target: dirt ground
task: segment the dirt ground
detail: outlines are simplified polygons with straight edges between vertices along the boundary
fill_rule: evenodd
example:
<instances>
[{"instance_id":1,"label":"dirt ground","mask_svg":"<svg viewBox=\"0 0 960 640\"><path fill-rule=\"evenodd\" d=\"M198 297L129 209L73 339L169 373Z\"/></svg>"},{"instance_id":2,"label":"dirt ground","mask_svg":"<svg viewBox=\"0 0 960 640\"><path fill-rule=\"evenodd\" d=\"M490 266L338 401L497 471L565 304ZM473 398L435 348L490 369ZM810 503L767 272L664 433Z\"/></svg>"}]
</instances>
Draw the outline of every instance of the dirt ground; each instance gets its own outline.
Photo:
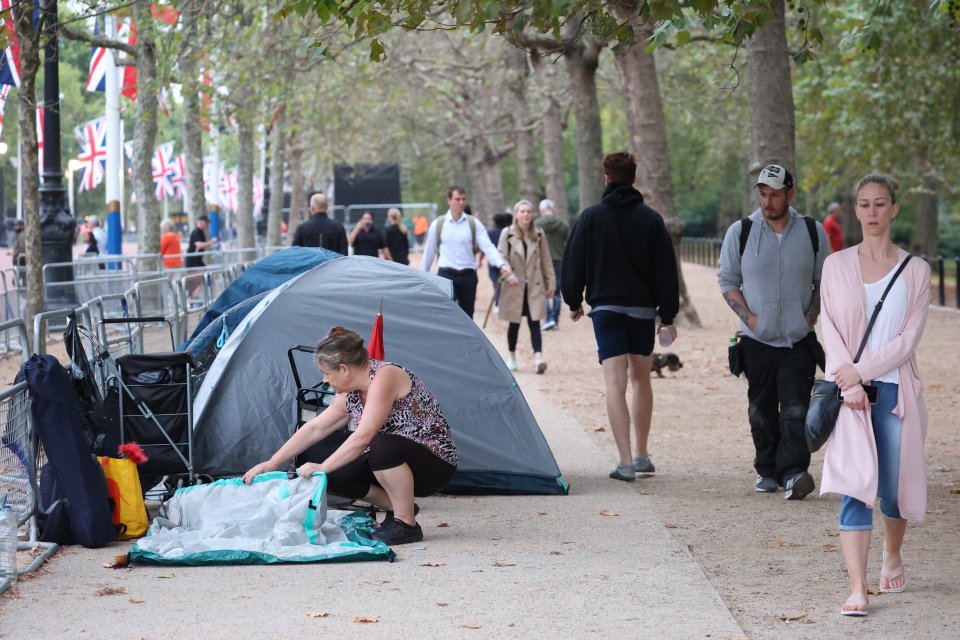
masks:
<instances>
[{"instance_id":1,"label":"dirt ground","mask_svg":"<svg viewBox=\"0 0 960 640\"><path fill-rule=\"evenodd\" d=\"M754 490L753 447L746 418L746 381L731 375L726 368L726 348L738 322L720 297L713 268L684 264L684 273L691 297L703 327L680 327L680 336L671 348L685 364L681 370L653 380L655 401L650 450L658 472L636 482L639 492L655 495L656 514L677 539L689 546L702 568L749 637L778 639L875 637L960 638L960 609L957 605L960 551L956 543L960 520L960 444L955 419L960 383L955 375L960 359L957 343L960 313L932 307L918 356L930 418L927 442L929 499L926 522L909 526L904 549L909 585L907 593L871 595L871 616L853 621L836 613L848 592L837 532L838 496L813 494L802 502L786 502L782 494L757 494ZM573 324L564 314L558 331L544 332L544 356L550 366L542 377L533 373L529 335L523 326L518 349L521 388L533 386L551 395L610 450L611 469L616 461L616 450L606 420L602 378L589 319ZM873 590L877 589L882 546L879 516L869 563ZM503 354L506 350L506 325L492 316L485 332ZM481 288L477 320L482 323L491 291L488 280ZM820 484L823 451L814 455L810 471Z\"/></svg>"},{"instance_id":2,"label":"dirt ground","mask_svg":"<svg viewBox=\"0 0 960 640\"><path fill-rule=\"evenodd\" d=\"M861 619L840 618L838 608L848 593L836 529L839 497L812 495L802 502L784 502L783 494L769 495L754 493L753 448L746 419L746 383L726 371L726 347L737 321L719 296L713 269L689 264L683 267L690 294L702 322L702 328L681 327L679 339L670 350L682 358L684 369L654 380L655 405L650 448L658 473L639 479L634 487L655 510L655 515L680 543L686 545L749 638L764 639L910 637L914 639L960 637L957 579L960 575L960 548L956 543L960 519L960 440L953 420L960 384L953 374L960 360L956 345L960 313L932 308L919 355L930 419L927 443L929 499L926 522L909 527L904 551L909 585L906 594L871 595L871 616ZM532 354L526 327L521 330L517 379L523 389L536 389L550 396L609 452L611 467L615 461L615 449L606 419L601 374L589 319L574 324L563 314L559 330L544 333L544 354L550 366L542 377L532 373ZM502 354L506 352L506 325L491 315L485 331ZM491 294L490 280L482 278L475 319L482 324ZM882 537L878 528L870 558L870 575L876 590ZM0 362L0 381L11 382L19 363L12 357ZM823 453L815 454L811 470L819 483ZM643 540L639 533L635 539L626 536L623 543L642 550ZM676 605L680 616L684 606L697 607L693 602ZM637 612L642 616L643 602L637 602Z\"/></svg>"}]
</instances>

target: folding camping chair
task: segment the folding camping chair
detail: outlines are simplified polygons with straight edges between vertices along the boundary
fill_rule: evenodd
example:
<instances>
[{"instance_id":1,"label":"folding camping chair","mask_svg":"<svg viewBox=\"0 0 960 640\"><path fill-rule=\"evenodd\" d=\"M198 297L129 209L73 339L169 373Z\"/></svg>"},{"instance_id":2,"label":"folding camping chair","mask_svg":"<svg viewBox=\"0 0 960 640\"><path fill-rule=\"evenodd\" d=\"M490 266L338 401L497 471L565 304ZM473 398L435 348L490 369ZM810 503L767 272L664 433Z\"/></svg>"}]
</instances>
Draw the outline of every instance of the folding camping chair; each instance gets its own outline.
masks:
<instances>
[{"instance_id":1,"label":"folding camping chair","mask_svg":"<svg viewBox=\"0 0 960 640\"><path fill-rule=\"evenodd\" d=\"M323 411L332 401L336 393L328 383L322 381L305 387L297 363L295 353L315 354L315 348L302 345L297 345L288 349L288 358L297 389L296 400L296 429L300 428L308 421ZM308 462L321 463L340 446L352 433L352 425L348 424L330 434L325 438L311 446L294 459L296 467ZM366 512L373 517L378 509L364 501L359 501L328 494L328 504L331 508L360 510Z\"/></svg>"},{"instance_id":2,"label":"folding camping chair","mask_svg":"<svg viewBox=\"0 0 960 640\"><path fill-rule=\"evenodd\" d=\"M299 345L288 348L288 358L297 389L296 402L296 429L300 429L305 423L323 411L332 401L336 393L327 383L321 381L311 386L304 386L297 364L295 353L302 353L315 354L315 348L306 346ZM319 442L313 445L296 457L295 464L299 466L307 462L321 463L340 446L349 436L351 432L348 425L335 431Z\"/></svg>"}]
</instances>

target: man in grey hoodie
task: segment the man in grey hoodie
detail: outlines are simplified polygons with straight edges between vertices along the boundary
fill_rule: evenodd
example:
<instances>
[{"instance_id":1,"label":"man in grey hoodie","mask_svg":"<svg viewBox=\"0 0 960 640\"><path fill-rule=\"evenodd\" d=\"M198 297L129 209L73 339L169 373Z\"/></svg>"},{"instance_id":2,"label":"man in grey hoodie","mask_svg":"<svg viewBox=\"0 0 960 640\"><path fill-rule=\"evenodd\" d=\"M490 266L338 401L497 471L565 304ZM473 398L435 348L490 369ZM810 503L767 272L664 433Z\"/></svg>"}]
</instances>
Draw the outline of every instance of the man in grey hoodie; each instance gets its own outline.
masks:
<instances>
[{"instance_id":1,"label":"man in grey hoodie","mask_svg":"<svg viewBox=\"0 0 960 640\"><path fill-rule=\"evenodd\" d=\"M804 437L804 424L817 362L814 327L820 312L819 287L823 263L829 251L829 244L820 222L806 219L790 206L795 194L793 177L785 167L771 164L762 170L754 186L759 190L760 207L744 221L737 221L728 228L721 249L718 279L723 297L739 318L743 367L748 381L749 419L756 452L755 465L758 475L755 486L756 492L775 493L783 485L786 499L801 500L813 491L816 484L808 471L810 456Z\"/></svg>"},{"instance_id":2,"label":"man in grey hoodie","mask_svg":"<svg viewBox=\"0 0 960 640\"><path fill-rule=\"evenodd\" d=\"M545 331L558 329L558 325L561 307L560 278L563 253L570 233L569 225L555 215L555 206L552 200L544 199L539 204L540 217L535 220L535 226L543 231L547 239L556 278L557 286L553 298L547 301L547 316L542 328Z\"/></svg>"}]
</instances>

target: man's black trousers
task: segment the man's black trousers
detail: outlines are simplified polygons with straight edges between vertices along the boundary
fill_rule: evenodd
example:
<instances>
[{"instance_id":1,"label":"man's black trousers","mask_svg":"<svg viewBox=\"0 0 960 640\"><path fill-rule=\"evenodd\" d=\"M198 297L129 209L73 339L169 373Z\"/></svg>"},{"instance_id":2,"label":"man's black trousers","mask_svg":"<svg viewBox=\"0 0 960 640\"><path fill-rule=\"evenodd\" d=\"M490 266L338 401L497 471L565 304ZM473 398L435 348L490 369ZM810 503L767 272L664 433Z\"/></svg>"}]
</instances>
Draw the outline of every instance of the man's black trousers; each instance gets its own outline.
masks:
<instances>
[{"instance_id":1,"label":"man's black trousers","mask_svg":"<svg viewBox=\"0 0 960 640\"><path fill-rule=\"evenodd\" d=\"M808 469L811 457L804 436L804 427L816 366L813 354L805 340L798 341L793 347L772 347L757 341L742 337L744 368L748 382L749 420L756 453L755 466L758 475L775 478L781 487L790 476Z\"/></svg>"},{"instance_id":2,"label":"man's black trousers","mask_svg":"<svg viewBox=\"0 0 960 640\"><path fill-rule=\"evenodd\" d=\"M455 300L468 316L472 318L474 313L475 300L478 281L478 277L475 269L470 269L458 270L447 268L441 268L437 271L439 276L451 280L453 285Z\"/></svg>"}]
</instances>

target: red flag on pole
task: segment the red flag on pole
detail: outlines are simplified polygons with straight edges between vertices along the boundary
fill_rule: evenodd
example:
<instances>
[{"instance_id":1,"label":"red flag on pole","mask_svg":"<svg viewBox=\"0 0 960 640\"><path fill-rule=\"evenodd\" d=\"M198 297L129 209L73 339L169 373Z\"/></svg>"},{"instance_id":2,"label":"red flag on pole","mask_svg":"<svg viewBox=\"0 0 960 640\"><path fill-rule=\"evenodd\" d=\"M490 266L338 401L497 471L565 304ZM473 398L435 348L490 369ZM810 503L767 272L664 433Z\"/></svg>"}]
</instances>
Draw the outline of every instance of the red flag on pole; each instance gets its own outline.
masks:
<instances>
[{"instance_id":1,"label":"red flag on pole","mask_svg":"<svg viewBox=\"0 0 960 640\"><path fill-rule=\"evenodd\" d=\"M369 341L369 345L368 349L370 357L377 360L383 360L385 356L384 354L383 333L383 324L382 307L383 299L381 295L380 305L371 336Z\"/></svg>"}]
</instances>

